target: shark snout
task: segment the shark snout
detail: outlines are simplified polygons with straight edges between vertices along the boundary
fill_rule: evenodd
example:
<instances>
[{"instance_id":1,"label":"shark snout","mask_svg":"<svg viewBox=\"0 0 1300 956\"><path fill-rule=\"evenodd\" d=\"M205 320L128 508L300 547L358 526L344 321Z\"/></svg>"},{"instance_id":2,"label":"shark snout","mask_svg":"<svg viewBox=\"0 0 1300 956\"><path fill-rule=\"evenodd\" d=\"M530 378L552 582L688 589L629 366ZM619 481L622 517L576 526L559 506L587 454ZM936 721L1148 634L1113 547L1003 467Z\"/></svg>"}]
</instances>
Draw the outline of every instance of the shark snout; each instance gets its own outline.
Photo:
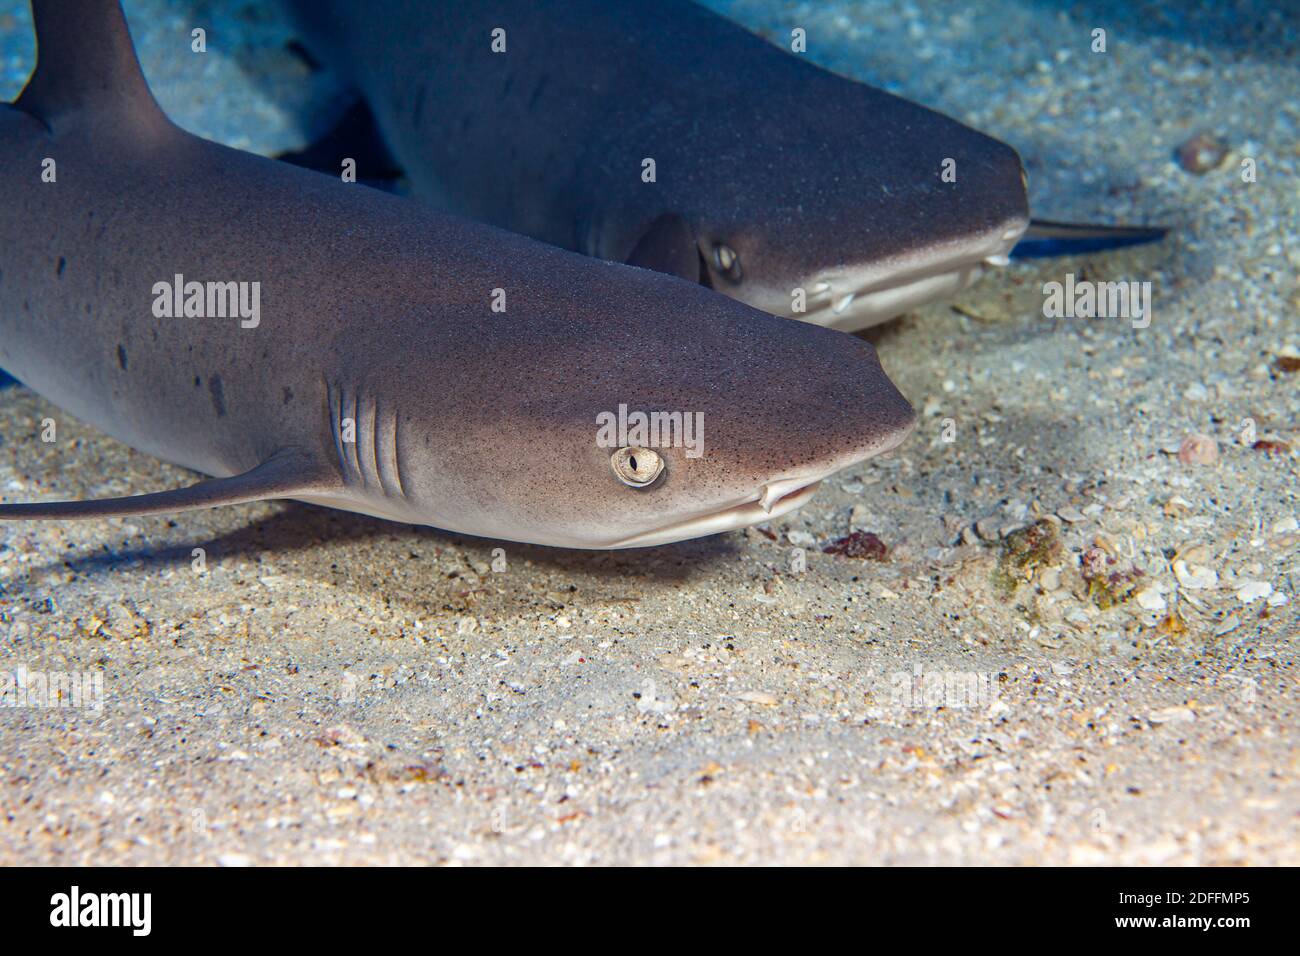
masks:
<instances>
[{"instance_id":1,"label":"shark snout","mask_svg":"<svg viewBox=\"0 0 1300 956\"><path fill-rule=\"evenodd\" d=\"M914 408L885 372L873 346L854 337L819 330L818 334L828 336L832 347L819 370L819 389L804 396L804 426L800 434L787 436L790 449L798 449L795 464L767 477L758 490L755 501L763 511L790 510L792 500L807 501L822 480L872 458L890 452L904 442L916 426L917 417Z\"/></svg>"},{"instance_id":2,"label":"shark snout","mask_svg":"<svg viewBox=\"0 0 1300 956\"><path fill-rule=\"evenodd\" d=\"M1028 218L1012 217L980 234L956 240L937 241L876 259L871 258L819 272L801 283L806 292L803 311L782 310L791 317L845 331L854 331L876 324L925 304L954 295L974 282L985 270L1009 265L1009 253L1028 227Z\"/></svg>"}]
</instances>

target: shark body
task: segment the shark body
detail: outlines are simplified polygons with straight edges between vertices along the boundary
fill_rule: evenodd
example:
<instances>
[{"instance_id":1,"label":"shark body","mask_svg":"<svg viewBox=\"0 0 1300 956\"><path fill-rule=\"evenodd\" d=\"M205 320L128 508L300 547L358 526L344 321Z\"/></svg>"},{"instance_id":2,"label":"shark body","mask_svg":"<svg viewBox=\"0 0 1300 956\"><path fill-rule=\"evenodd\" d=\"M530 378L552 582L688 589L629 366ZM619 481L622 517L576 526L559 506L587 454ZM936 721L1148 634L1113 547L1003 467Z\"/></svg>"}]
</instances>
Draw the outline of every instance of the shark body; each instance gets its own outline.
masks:
<instances>
[{"instance_id":1,"label":"shark body","mask_svg":"<svg viewBox=\"0 0 1300 956\"><path fill-rule=\"evenodd\" d=\"M157 107L142 77L117 0L34 0L39 65L16 104L0 106L0 366L61 407L142 451L214 477L189 487L117 499L0 504L0 519L54 519L168 512L268 498L293 498L474 535L578 548L617 548L667 543L768 520L804 504L823 477L898 445L914 424L913 410L885 376L870 344L762 313L677 278L584 257L356 185L210 143L177 129ZM601 416L622 407L702 416L706 444L700 456L680 447L611 448L598 441ZM189 295L190 278L207 288L258 284L258 319L211 312L211 295Z\"/></svg>"},{"instance_id":2,"label":"shark body","mask_svg":"<svg viewBox=\"0 0 1300 956\"><path fill-rule=\"evenodd\" d=\"M582 253L679 275L771 313L844 330L859 330L960 290L990 265L1003 264L1029 224L1025 173L1013 148L925 107L831 73L688 0L569 0L555 5L526 0L395 0L379 9L355 0L294 0L308 47L326 64L338 68L364 96L391 151L419 194L439 207Z\"/></svg>"}]
</instances>

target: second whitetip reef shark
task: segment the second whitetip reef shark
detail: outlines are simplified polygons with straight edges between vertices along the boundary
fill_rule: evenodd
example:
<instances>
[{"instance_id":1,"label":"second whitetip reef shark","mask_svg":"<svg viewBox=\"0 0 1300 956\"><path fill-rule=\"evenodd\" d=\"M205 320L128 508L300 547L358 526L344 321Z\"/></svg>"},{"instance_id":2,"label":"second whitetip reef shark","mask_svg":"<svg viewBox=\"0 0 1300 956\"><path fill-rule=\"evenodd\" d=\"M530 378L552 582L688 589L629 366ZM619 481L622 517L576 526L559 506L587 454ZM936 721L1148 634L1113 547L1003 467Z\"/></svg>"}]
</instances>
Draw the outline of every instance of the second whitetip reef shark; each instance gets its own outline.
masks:
<instances>
[{"instance_id":1,"label":"second whitetip reef shark","mask_svg":"<svg viewBox=\"0 0 1300 956\"><path fill-rule=\"evenodd\" d=\"M158 108L143 78L117 0L34 0L38 67L17 102L0 106L0 365L50 401L142 451L215 477L184 488L112 499L0 504L0 519L59 519L161 513L269 498L290 498L475 535L578 548L616 548L663 544L778 518L809 500L822 478L896 446L914 426L913 409L884 374L872 346L853 337L771 316L674 277L581 256L358 185L207 142L177 129ZM705 447L697 458L682 446L612 448L598 442L598 422L621 408L700 417ZM212 310L212 288L244 290L258 282L254 321ZM173 280L183 315L169 306Z\"/></svg>"},{"instance_id":2,"label":"second whitetip reef shark","mask_svg":"<svg viewBox=\"0 0 1300 956\"><path fill-rule=\"evenodd\" d=\"M958 292L989 266L1002 265L1027 230L1059 240L1100 239L1114 245L1158 238L1162 231L1030 222L1025 171L1014 148L940 113L820 68L786 36L783 48L688 0L393 0L378 6L358 0L291 0L313 59L337 71L361 93L385 142L418 196L442 208L583 253L678 275L768 312L847 331L859 330Z\"/></svg>"}]
</instances>

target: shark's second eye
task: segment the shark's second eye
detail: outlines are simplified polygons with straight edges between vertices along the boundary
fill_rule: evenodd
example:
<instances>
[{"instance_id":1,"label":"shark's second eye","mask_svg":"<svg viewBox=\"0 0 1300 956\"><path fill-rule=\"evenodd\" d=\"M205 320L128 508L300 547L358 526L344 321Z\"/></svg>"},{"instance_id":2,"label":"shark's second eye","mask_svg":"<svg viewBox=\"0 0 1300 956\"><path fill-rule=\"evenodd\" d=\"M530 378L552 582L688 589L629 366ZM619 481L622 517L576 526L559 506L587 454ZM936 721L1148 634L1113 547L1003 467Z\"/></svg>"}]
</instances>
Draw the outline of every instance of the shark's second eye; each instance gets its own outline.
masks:
<instances>
[{"instance_id":1,"label":"shark's second eye","mask_svg":"<svg viewBox=\"0 0 1300 956\"><path fill-rule=\"evenodd\" d=\"M656 452L647 448L633 447L624 447L616 451L611 457L611 465L616 475L623 483L633 487L646 487L653 483L664 470L664 459Z\"/></svg>"},{"instance_id":2,"label":"shark's second eye","mask_svg":"<svg viewBox=\"0 0 1300 956\"><path fill-rule=\"evenodd\" d=\"M741 265L738 256L732 248L724 244L717 244L714 248L714 263L719 273L732 282L739 282L742 277Z\"/></svg>"}]
</instances>

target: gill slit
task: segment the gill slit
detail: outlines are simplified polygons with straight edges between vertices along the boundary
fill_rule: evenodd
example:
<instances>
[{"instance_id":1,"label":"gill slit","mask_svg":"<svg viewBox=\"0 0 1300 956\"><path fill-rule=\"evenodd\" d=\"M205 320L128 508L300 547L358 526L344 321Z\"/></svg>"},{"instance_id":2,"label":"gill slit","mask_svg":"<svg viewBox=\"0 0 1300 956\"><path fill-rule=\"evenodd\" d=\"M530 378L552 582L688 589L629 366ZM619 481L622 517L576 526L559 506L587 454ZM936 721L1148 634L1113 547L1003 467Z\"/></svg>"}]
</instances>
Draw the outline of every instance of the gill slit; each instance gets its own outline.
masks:
<instances>
[{"instance_id":1,"label":"gill slit","mask_svg":"<svg viewBox=\"0 0 1300 956\"><path fill-rule=\"evenodd\" d=\"M359 390L326 380L325 384L331 431L340 472L345 486L375 492L388 499L405 500L406 496L399 438L399 414L395 406L391 410L376 399L370 399ZM353 441L346 441L346 418L351 418Z\"/></svg>"}]
</instances>

